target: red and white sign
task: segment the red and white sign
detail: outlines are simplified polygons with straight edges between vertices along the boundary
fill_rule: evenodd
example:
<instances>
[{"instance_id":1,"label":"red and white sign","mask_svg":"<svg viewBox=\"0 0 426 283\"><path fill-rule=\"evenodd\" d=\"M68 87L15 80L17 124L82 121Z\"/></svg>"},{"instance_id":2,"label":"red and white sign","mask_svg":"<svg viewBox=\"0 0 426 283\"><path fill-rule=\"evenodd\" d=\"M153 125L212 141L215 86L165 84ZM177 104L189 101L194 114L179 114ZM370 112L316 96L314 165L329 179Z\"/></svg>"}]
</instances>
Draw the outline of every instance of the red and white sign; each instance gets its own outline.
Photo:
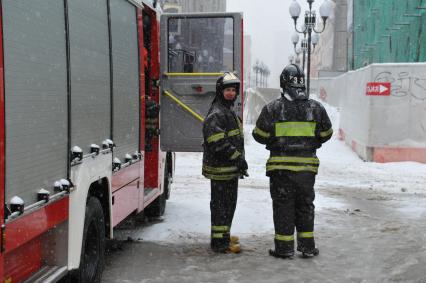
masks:
<instances>
[{"instance_id":1,"label":"red and white sign","mask_svg":"<svg viewBox=\"0 0 426 283\"><path fill-rule=\"evenodd\" d=\"M389 82L369 82L368 84L367 82L366 95L383 96L389 96L391 93L391 83Z\"/></svg>"}]
</instances>

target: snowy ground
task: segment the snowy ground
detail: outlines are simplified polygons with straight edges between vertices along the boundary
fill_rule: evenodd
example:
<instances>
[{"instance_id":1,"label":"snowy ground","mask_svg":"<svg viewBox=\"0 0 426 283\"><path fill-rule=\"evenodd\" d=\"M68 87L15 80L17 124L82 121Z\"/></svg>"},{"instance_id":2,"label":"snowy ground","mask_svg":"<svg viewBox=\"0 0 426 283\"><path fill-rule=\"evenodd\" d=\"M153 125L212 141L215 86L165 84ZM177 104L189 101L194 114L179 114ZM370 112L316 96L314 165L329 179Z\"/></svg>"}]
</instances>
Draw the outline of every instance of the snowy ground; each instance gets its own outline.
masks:
<instances>
[{"instance_id":1,"label":"snowy ground","mask_svg":"<svg viewBox=\"0 0 426 283\"><path fill-rule=\"evenodd\" d=\"M426 282L426 165L412 162L383 164L363 162L335 136L317 152L321 162L316 184L316 237L320 255L313 259L278 260L267 255L267 249L272 246L274 233L268 179L265 175L265 163L269 153L251 138L252 125L246 125L246 150L250 177L240 181L238 204L231 233L240 235L243 253L239 255L215 255L209 251L210 217L209 205L210 197L209 181L201 176L201 153L183 153L177 154L175 179L171 198L168 202L164 220L159 223L149 223L137 228L118 230L116 235L120 240L116 242L107 258L107 267L104 274L104 282L329 282ZM326 107L337 133L339 117L337 109ZM125 241L129 237L132 241Z\"/></svg>"}]
</instances>

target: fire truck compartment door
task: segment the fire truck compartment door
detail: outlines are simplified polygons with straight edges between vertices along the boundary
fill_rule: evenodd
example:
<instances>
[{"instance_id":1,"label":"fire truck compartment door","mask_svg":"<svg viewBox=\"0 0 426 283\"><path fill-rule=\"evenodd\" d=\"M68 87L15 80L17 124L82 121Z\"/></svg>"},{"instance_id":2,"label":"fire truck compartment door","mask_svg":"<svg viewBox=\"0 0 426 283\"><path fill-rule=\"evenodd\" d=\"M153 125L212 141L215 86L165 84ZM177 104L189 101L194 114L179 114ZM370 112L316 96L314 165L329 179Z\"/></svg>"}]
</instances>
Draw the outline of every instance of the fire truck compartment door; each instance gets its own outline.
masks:
<instances>
[{"instance_id":1,"label":"fire truck compartment door","mask_svg":"<svg viewBox=\"0 0 426 283\"><path fill-rule=\"evenodd\" d=\"M160 111L160 142L162 151L189 152L195 152L202 151L203 138L202 133L202 124L205 117L215 96L216 80L226 71L235 72L241 79L242 69L242 15L238 13L205 13L201 14L165 14L161 16L161 47L160 52L161 58ZM235 106L235 110L241 118L242 100L242 85Z\"/></svg>"}]
</instances>

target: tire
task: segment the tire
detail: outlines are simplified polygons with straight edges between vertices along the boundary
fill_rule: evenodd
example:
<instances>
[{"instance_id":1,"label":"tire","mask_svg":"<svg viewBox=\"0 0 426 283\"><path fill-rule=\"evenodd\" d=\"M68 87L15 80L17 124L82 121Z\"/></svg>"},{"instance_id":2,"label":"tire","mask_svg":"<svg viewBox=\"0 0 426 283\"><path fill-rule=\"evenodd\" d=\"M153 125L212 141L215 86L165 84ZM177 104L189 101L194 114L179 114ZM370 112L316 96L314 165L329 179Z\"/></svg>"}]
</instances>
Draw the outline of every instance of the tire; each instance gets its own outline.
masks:
<instances>
[{"instance_id":1,"label":"tire","mask_svg":"<svg viewBox=\"0 0 426 283\"><path fill-rule=\"evenodd\" d=\"M170 199L171 189L172 177L172 173L170 172L165 172L168 173L164 175L164 192L166 200Z\"/></svg>"},{"instance_id":2,"label":"tire","mask_svg":"<svg viewBox=\"0 0 426 283\"><path fill-rule=\"evenodd\" d=\"M163 215L164 215L166 204L166 195L164 191L163 193L154 200L145 210L145 215L149 217L159 217Z\"/></svg>"},{"instance_id":3,"label":"tire","mask_svg":"<svg viewBox=\"0 0 426 283\"><path fill-rule=\"evenodd\" d=\"M167 163L165 167L165 168L163 184L164 189L162 194L153 202L145 209L145 215L149 217L159 217L163 216L165 211L166 205L166 201L170 196L171 174L170 172L169 174L169 167Z\"/></svg>"},{"instance_id":4,"label":"tire","mask_svg":"<svg viewBox=\"0 0 426 283\"><path fill-rule=\"evenodd\" d=\"M97 283L101 281L105 260L105 223L103 210L100 201L94 197L90 197L87 202L86 206L81 255L80 264L80 268L73 273L71 282L90 283Z\"/></svg>"},{"instance_id":5,"label":"tire","mask_svg":"<svg viewBox=\"0 0 426 283\"><path fill-rule=\"evenodd\" d=\"M167 154L167 163L165 167L164 180L164 189L166 196L166 200L170 199L171 189L171 185L173 181L173 172L174 168L173 167L173 162L174 158L173 157L173 153L169 152Z\"/></svg>"}]
</instances>

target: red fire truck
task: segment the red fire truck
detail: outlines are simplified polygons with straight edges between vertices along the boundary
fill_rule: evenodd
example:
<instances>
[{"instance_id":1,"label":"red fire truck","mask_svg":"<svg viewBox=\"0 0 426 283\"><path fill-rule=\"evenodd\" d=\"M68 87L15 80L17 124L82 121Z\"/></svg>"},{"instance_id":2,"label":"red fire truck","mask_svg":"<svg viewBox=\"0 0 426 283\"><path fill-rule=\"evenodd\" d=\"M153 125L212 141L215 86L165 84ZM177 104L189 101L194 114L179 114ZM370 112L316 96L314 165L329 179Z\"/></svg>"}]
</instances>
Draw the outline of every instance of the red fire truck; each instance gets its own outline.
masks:
<instances>
[{"instance_id":1,"label":"red fire truck","mask_svg":"<svg viewBox=\"0 0 426 283\"><path fill-rule=\"evenodd\" d=\"M66 276L73 282L100 282L103 268L105 240L113 237L114 227L127 218L144 213L159 217L164 213L166 200L169 196L174 166L174 151L201 151L201 123L215 94L215 80L224 71L234 71L242 75L242 15L237 13L189 14L162 14L155 2L139 0L0 0L0 203L1 246L0 255L0 279L5 282L55 282ZM242 115L242 94L236 109Z\"/></svg>"}]
</instances>

